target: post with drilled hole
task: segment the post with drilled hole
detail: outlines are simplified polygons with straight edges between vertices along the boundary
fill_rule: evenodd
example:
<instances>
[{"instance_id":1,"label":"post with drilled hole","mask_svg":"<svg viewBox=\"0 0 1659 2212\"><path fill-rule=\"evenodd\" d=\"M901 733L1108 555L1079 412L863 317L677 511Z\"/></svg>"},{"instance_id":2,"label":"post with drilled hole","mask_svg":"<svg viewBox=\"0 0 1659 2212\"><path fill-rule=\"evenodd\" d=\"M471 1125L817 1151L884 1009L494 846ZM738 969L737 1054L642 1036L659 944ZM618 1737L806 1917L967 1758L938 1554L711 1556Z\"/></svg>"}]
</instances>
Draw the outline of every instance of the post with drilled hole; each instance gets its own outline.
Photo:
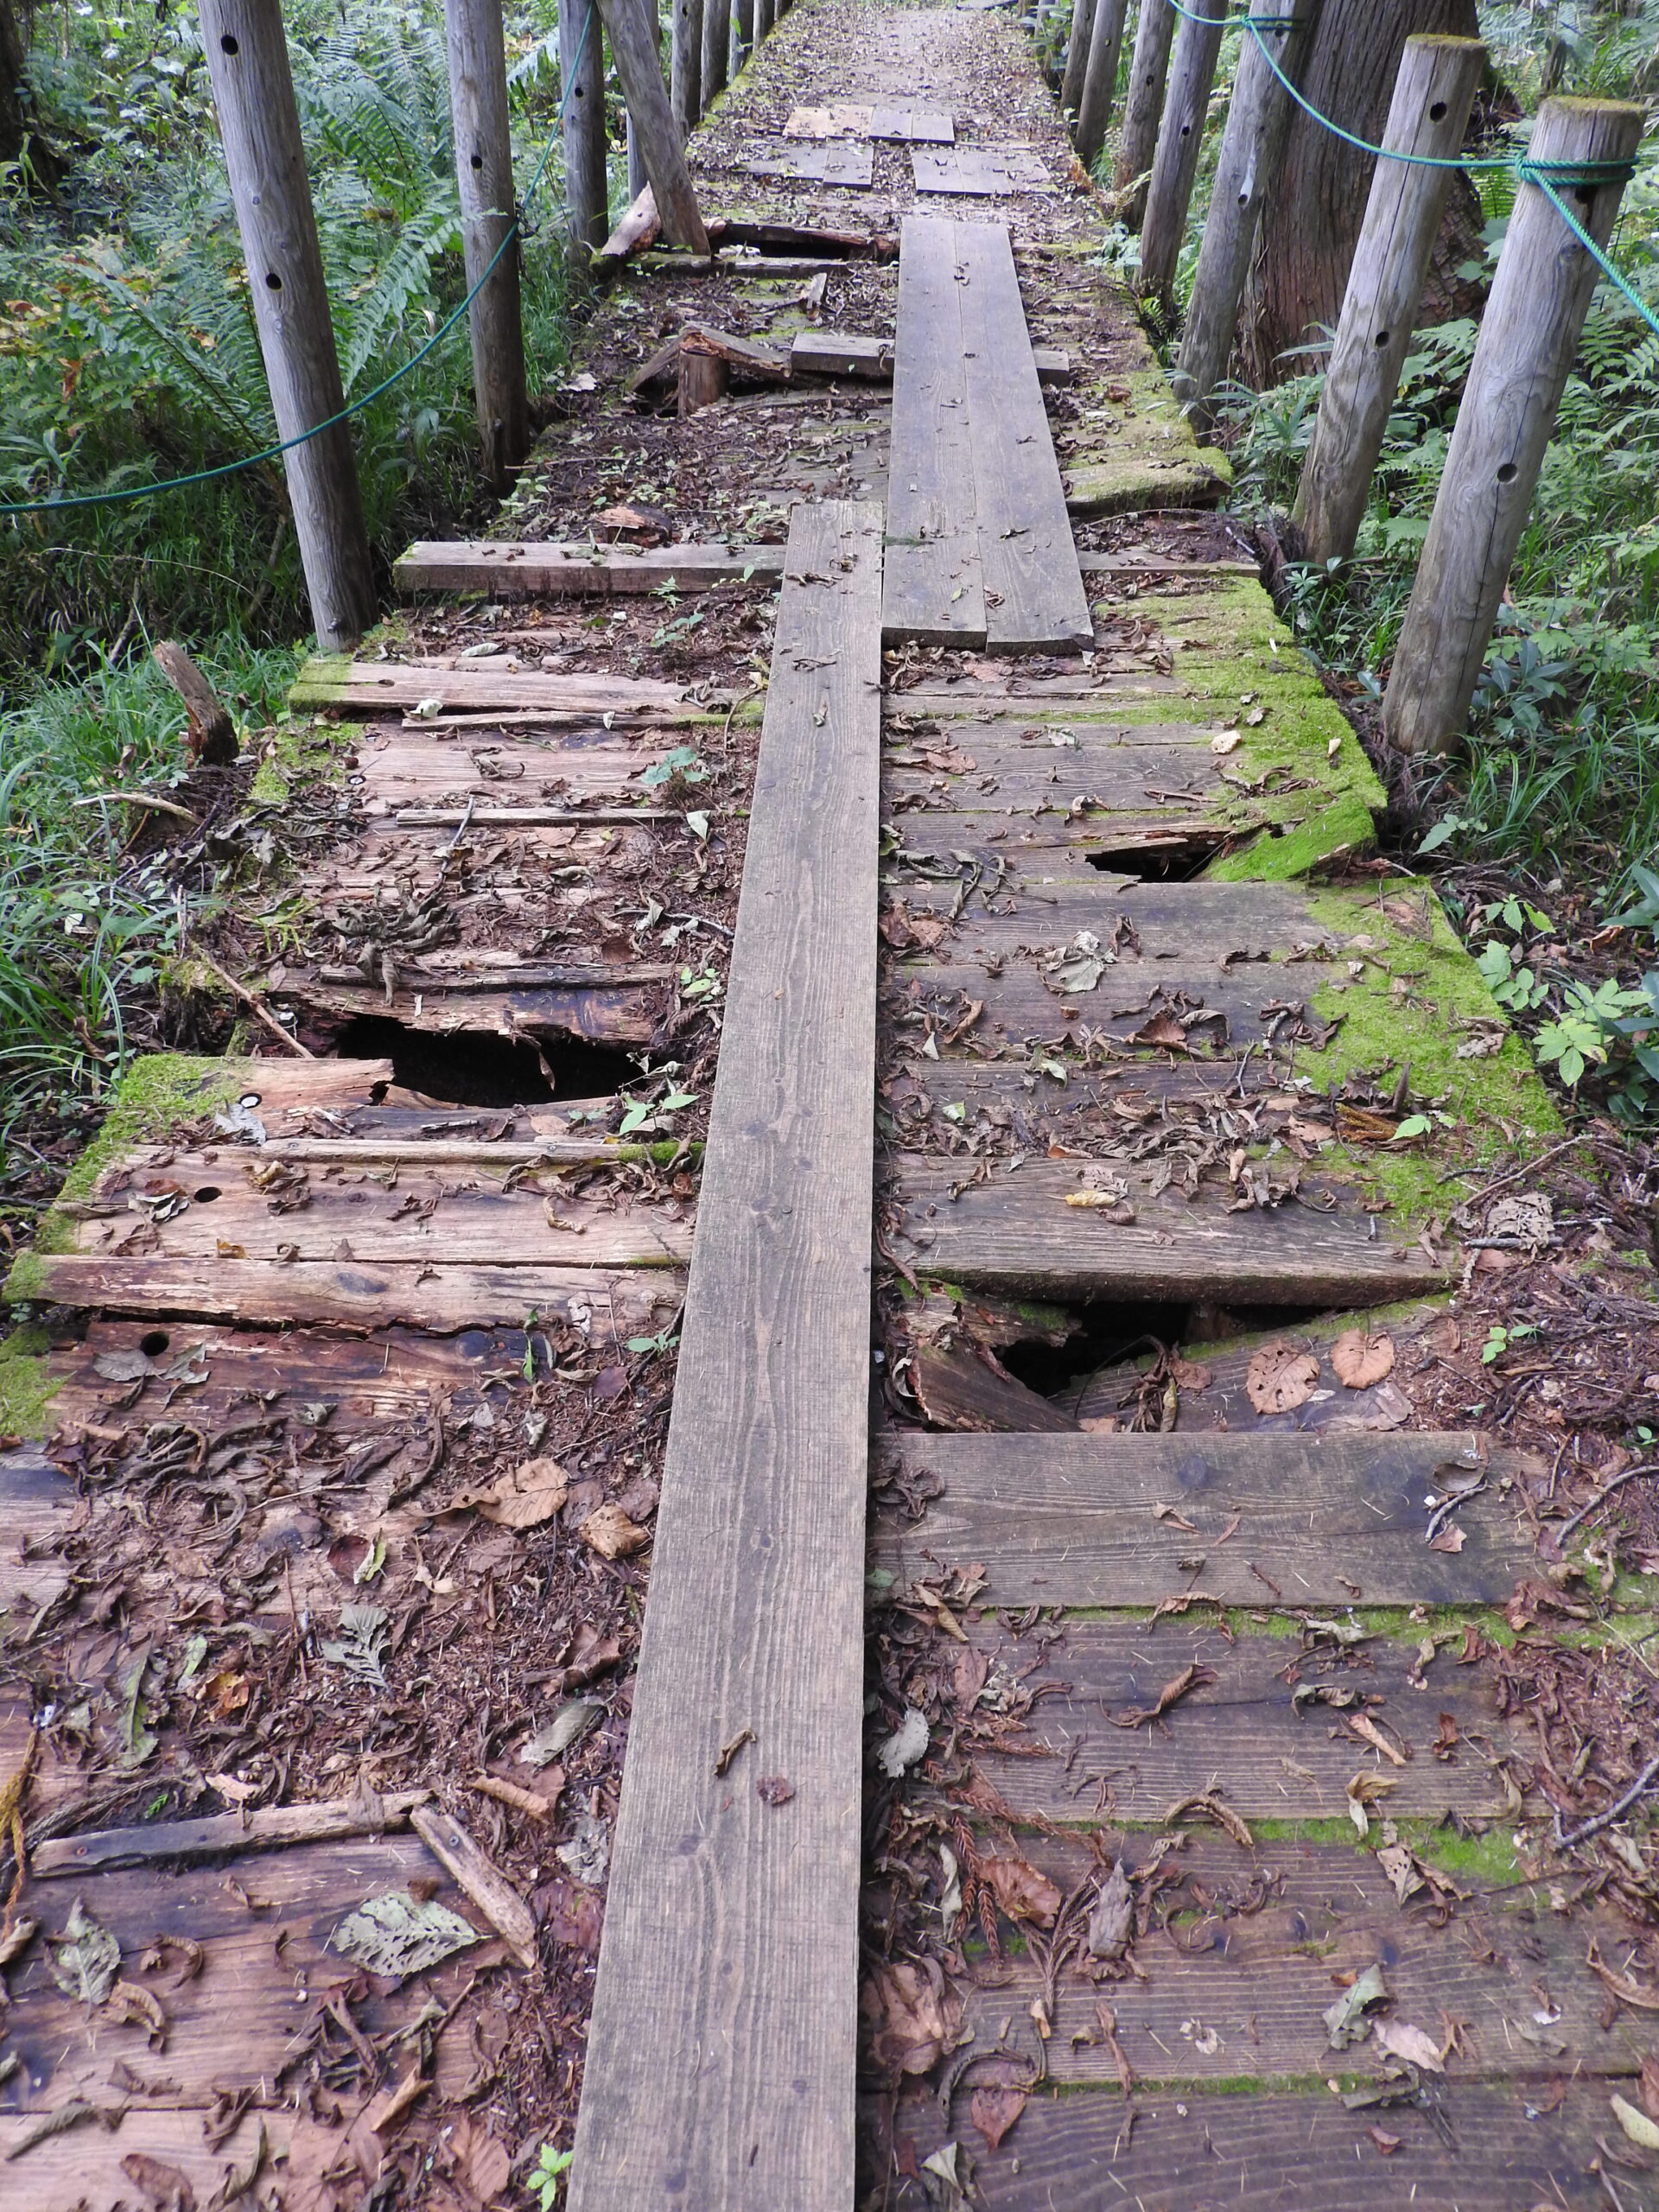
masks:
<instances>
[{"instance_id":1,"label":"post with drilled hole","mask_svg":"<svg viewBox=\"0 0 1659 2212\"><path fill-rule=\"evenodd\" d=\"M1163 110L1171 46L1177 17L1166 0L1141 0L1114 173L1122 219L1132 228L1139 224L1145 202L1146 183L1140 181L1147 178L1153 164Z\"/></svg>"},{"instance_id":2,"label":"post with drilled hole","mask_svg":"<svg viewBox=\"0 0 1659 2212\"><path fill-rule=\"evenodd\" d=\"M1552 98L1540 108L1452 439L1384 702L1384 729L1397 748L1411 753L1447 751L1463 730L1599 270L1537 178L1544 176L1587 236L1605 249L1643 132L1644 111L1635 104Z\"/></svg>"},{"instance_id":3,"label":"post with drilled hole","mask_svg":"<svg viewBox=\"0 0 1659 2212\"><path fill-rule=\"evenodd\" d=\"M1159 133L1142 229L1139 289L1145 296L1166 302L1172 289L1200 153L1205 115L1226 20L1227 0L1196 0L1192 11L1181 17L1170 69L1168 94Z\"/></svg>"},{"instance_id":4,"label":"post with drilled hole","mask_svg":"<svg viewBox=\"0 0 1659 2212\"><path fill-rule=\"evenodd\" d=\"M1213 425L1212 394L1224 375L1232 351L1262 207L1280 174L1294 104L1285 81L1297 83L1302 58L1314 34L1323 0L1254 0L1227 115L1184 334L1173 381L1178 399L1189 409L1196 426L1207 432Z\"/></svg>"},{"instance_id":5,"label":"post with drilled hole","mask_svg":"<svg viewBox=\"0 0 1659 2212\"><path fill-rule=\"evenodd\" d=\"M1128 0L1096 0L1096 8L1074 139L1077 154L1085 170L1091 169L1102 149L1116 88Z\"/></svg>"},{"instance_id":6,"label":"post with drilled hole","mask_svg":"<svg viewBox=\"0 0 1659 2212\"><path fill-rule=\"evenodd\" d=\"M1060 99L1063 109L1075 119L1080 112L1084 81L1091 40L1096 0L1073 0L1064 73L1062 78Z\"/></svg>"},{"instance_id":7,"label":"post with drilled hole","mask_svg":"<svg viewBox=\"0 0 1659 2212\"><path fill-rule=\"evenodd\" d=\"M200 25L278 437L296 440L341 412L344 398L279 0L201 0ZM377 615L372 572L348 424L340 423L291 448L283 458L318 645L325 652L349 652Z\"/></svg>"},{"instance_id":8,"label":"post with drilled hole","mask_svg":"<svg viewBox=\"0 0 1659 2212\"><path fill-rule=\"evenodd\" d=\"M1349 558L1353 551L1423 292L1434 241L1440 232L1452 171L1432 164L1456 159L1484 69L1487 48L1478 41L1446 36L1414 36L1406 41L1382 143L1388 152L1413 158L1378 161L1327 369L1325 385L1294 512L1307 558L1319 566Z\"/></svg>"},{"instance_id":9,"label":"post with drilled hole","mask_svg":"<svg viewBox=\"0 0 1659 2212\"><path fill-rule=\"evenodd\" d=\"M689 137L702 116L702 60L703 0L673 0L670 80L673 114L683 140Z\"/></svg>"},{"instance_id":10,"label":"post with drilled hole","mask_svg":"<svg viewBox=\"0 0 1659 2212\"><path fill-rule=\"evenodd\" d=\"M471 298L469 319L475 403L485 471L498 491L505 492L529 448L530 435L521 314L521 288L501 0L444 0L450 98L461 216L464 270Z\"/></svg>"},{"instance_id":11,"label":"post with drilled hole","mask_svg":"<svg viewBox=\"0 0 1659 2212\"><path fill-rule=\"evenodd\" d=\"M603 245L609 229L606 134L603 97L604 74L603 35L595 0L559 0L558 16L568 235L572 259L584 268L590 251Z\"/></svg>"}]
</instances>

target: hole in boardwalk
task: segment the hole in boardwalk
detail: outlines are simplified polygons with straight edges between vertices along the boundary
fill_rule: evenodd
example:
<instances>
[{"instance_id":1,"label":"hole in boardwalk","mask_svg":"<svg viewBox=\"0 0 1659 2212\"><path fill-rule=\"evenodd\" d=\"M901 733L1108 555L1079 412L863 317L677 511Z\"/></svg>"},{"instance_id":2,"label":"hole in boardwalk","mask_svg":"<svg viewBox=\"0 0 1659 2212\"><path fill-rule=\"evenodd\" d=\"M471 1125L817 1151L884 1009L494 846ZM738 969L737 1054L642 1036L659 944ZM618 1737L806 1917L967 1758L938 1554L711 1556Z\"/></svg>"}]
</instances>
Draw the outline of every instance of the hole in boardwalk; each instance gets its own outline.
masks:
<instances>
[{"instance_id":1,"label":"hole in boardwalk","mask_svg":"<svg viewBox=\"0 0 1659 2212\"><path fill-rule=\"evenodd\" d=\"M1325 1309L1315 1307L1231 1308L1158 1303L1128 1304L1101 1302L1064 1310L1071 1325L1069 1333L1056 1342L1058 1332L998 1347L996 1355L1004 1367L1027 1388L1074 1412L1081 1400L1090 1414L1120 1412L1117 1397L1126 1398L1130 1413L1139 1382L1135 1369L1155 1360L1160 1349L1211 1350L1232 1338L1300 1327Z\"/></svg>"},{"instance_id":2,"label":"hole in boardwalk","mask_svg":"<svg viewBox=\"0 0 1659 2212\"><path fill-rule=\"evenodd\" d=\"M1226 842L1224 837L1189 838L1116 850L1090 851L1085 857L1090 867L1101 872L1118 874L1148 881L1183 881L1193 879L1214 854Z\"/></svg>"},{"instance_id":3,"label":"hole in boardwalk","mask_svg":"<svg viewBox=\"0 0 1659 2212\"><path fill-rule=\"evenodd\" d=\"M214 1202L221 1196L219 1186L204 1185L194 1190L192 1195L194 1202L200 1204Z\"/></svg>"},{"instance_id":4,"label":"hole in boardwalk","mask_svg":"<svg viewBox=\"0 0 1659 2212\"><path fill-rule=\"evenodd\" d=\"M166 1331L156 1330L147 1332L139 1339L138 1350L149 1358L157 1358L169 1348L170 1336Z\"/></svg>"},{"instance_id":5,"label":"hole in boardwalk","mask_svg":"<svg viewBox=\"0 0 1659 2212\"><path fill-rule=\"evenodd\" d=\"M334 1043L340 1057L391 1058L396 1084L443 1103L489 1107L532 1104L558 1099L607 1096L639 1078L638 1063L626 1052L567 1038L548 1038L537 1044L481 1030L441 1033L416 1029L385 1017L364 1015L346 1023Z\"/></svg>"}]
</instances>

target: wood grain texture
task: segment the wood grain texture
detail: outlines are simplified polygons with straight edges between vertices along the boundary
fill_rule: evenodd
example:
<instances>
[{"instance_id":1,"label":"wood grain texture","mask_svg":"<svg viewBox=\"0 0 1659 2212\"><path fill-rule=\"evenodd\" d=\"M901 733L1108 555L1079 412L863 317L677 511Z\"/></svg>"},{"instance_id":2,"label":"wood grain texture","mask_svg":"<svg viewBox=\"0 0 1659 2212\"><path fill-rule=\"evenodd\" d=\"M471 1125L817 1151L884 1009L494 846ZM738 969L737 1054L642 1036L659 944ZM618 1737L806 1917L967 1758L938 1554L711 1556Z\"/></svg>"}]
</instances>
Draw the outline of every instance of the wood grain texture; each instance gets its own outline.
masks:
<instances>
[{"instance_id":1,"label":"wood grain texture","mask_svg":"<svg viewBox=\"0 0 1659 2212\"><path fill-rule=\"evenodd\" d=\"M831 504L795 509L755 791L688 1303L572 2177L571 2212L842 2211L852 2201L868 1322L868 1220L872 1177L880 597L879 509ZM721 1746L747 1726L759 1738L723 1780L714 1773ZM784 1776L793 1796L769 1806L754 1788L761 1776Z\"/></svg>"},{"instance_id":2,"label":"wood grain texture","mask_svg":"<svg viewBox=\"0 0 1659 2212\"><path fill-rule=\"evenodd\" d=\"M1456 1664L1452 1650L1439 1653L1421 1688L1408 1680L1418 1649L1372 1637L1351 1660L1325 1643L1305 1649L1302 1639L1250 1631L1230 1639L1203 1624L1213 1609L1198 1605L1191 1615L1156 1624L1071 1620L1058 1632L1016 1639L991 1622L969 1627L969 1638L1042 1697L1028 1718L1019 1753L981 1752L978 1767L1020 1815L1070 1823L1162 1826L1173 1802L1213 1786L1245 1820L1347 1820L1349 1781L1363 1773L1389 1782L1382 1817L1505 1817L1509 1799L1491 1762L1513 1754L1529 1774L1538 1738L1525 1716L1501 1720L1491 1671ZM1406 1764L1398 1767L1346 1726L1347 1713L1325 1703L1293 1704L1293 1689L1321 1684L1358 1694L1362 1712L1401 1748ZM1154 1706L1161 1688L1196 1660L1215 1669L1215 1681L1190 1693L1160 1720L1128 1729L1112 1723ZM1457 1724L1458 1745L1444 1764L1430 1755L1443 1712ZM1204 1570L1183 1572L1165 1595L1173 1599L1205 1586ZM1262 1610L1278 1601L1258 1584ZM1276 1581L1274 1560L1256 1561Z\"/></svg>"},{"instance_id":3,"label":"wood grain texture","mask_svg":"<svg viewBox=\"0 0 1659 2212\"><path fill-rule=\"evenodd\" d=\"M1408 753L1444 751L1461 734L1523 530L1589 302L1600 277L1598 267L1536 184L1522 182L1517 193L1447 453L1384 702L1384 728L1392 744ZM1624 190L1618 166L1630 162L1642 137L1645 111L1633 103L1550 99L1541 108L1528 153L1534 162L1612 163L1613 177L1567 196L1580 226L1605 249Z\"/></svg>"},{"instance_id":4,"label":"wood grain texture","mask_svg":"<svg viewBox=\"0 0 1659 2212\"><path fill-rule=\"evenodd\" d=\"M897 2124L913 2165L956 2135L974 2145L976 2183L987 2212L1285 2212L1292 2206L1338 2204L1351 2212L1515 2212L1543 2202L1568 2212L1607 2212L1596 2145L1610 2125L1605 2087L1571 2088L1546 2128L1529 2121L1526 2107L1540 2101L1533 2092L1471 2083L1456 2090L1450 2143L1438 2135L1427 2113L1403 2107L1350 2113L1329 2092L1170 2094L1136 2099L1133 2126L1119 2095L1039 2094L994 2156L969 2131L968 2092L963 2093L952 2126L943 2124L934 2096L908 2101ZM895 2183L891 2212L921 2212L930 2201L912 2183ZM1373 2125L1401 2140L1400 2151L1384 2158L1368 2131Z\"/></svg>"},{"instance_id":5,"label":"wood grain texture","mask_svg":"<svg viewBox=\"0 0 1659 2212\"><path fill-rule=\"evenodd\" d=\"M1456 156L1463 143L1470 111L1484 69L1486 50L1478 41L1441 36L1413 36L1407 40L1381 144L1417 160L1377 162L1294 511L1310 560L1318 565L1351 556L1368 505L1370 484L1420 308L1431 256L1446 207L1452 172L1428 163Z\"/></svg>"},{"instance_id":6,"label":"wood grain texture","mask_svg":"<svg viewBox=\"0 0 1659 2212\"><path fill-rule=\"evenodd\" d=\"M967 410L973 432L982 573L987 607L987 642L991 651L1065 650L1093 644L1093 621L1082 580L1006 225L957 225L955 236L966 372ZM1101 10L1109 13L1119 0L1100 0Z\"/></svg>"},{"instance_id":7,"label":"wood grain texture","mask_svg":"<svg viewBox=\"0 0 1659 2212\"><path fill-rule=\"evenodd\" d=\"M1459 1553L1434 1552L1425 1541L1440 1465L1459 1461L1472 1440L1467 1434L1282 1436L1198 1433L1192 1435L900 1435L883 1449L908 1478L935 1477L944 1487L916 1523L884 1519L874 1539L877 1559L912 1579L929 1572L925 1555L985 1564L989 1601L999 1605L1152 1605L1184 1585L1183 1561L1202 1555L1201 1586L1231 1605L1255 1605L1268 1594L1251 1563L1263 1564L1293 1602L1315 1605L1502 1603L1535 1562L1495 1461L1487 1488L1453 1516L1465 1540Z\"/></svg>"},{"instance_id":8,"label":"wood grain texture","mask_svg":"<svg viewBox=\"0 0 1659 2212\"><path fill-rule=\"evenodd\" d=\"M679 687L652 679L593 676L556 676L504 664L513 657L504 655L501 667L485 661L446 666L443 657L416 664L359 663L344 658L312 660L305 664L289 693L289 704L297 710L335 707L349 714L414 708L435 698L451 709L480 711L493 709L601 714L613 710L654 712L675 709L684 697Z\"/></svg>"},{"instance_id":9,"label":"wood grain texture","mask_svg":"<svg viewBox=\"0 0 1659 2212\"><path fill-rule=\"evenodd\" d=\"M911 216L903 222L897 311L882 618L884 640L984 645L986 620L976 498L976 477L960 288L956 281L955 226L944 219Z\"/></svg>"},{"instance_id":10,"label":"wood grain texture","mask_svg":"<svg viewBox=\"0 0 1659 2212\"><path fill-rule=\"evenodd\" d=\"M949 148L912 147L911 156L915 190L918 193L977 197L1009 196L1055 190L1047 166L1039 156L1020 147L956 146Z\"/></svg>"},{"instance_id":11,"label":"wood grain texture","mask_svg":"<svg viewBox=\"0 0 1659 2212\"><path fill-rule=\"evenodd\" d=\"M417 541L393 565L393 583L402 592L486 590L498 598L546 595L602 597L656 592L667 584L682 592L709 588L720 583L751 581L773 584L781 574L784 556L782 545L728 546L675 544L641 550L554 542Z\"/></svg>"}]
</instances>

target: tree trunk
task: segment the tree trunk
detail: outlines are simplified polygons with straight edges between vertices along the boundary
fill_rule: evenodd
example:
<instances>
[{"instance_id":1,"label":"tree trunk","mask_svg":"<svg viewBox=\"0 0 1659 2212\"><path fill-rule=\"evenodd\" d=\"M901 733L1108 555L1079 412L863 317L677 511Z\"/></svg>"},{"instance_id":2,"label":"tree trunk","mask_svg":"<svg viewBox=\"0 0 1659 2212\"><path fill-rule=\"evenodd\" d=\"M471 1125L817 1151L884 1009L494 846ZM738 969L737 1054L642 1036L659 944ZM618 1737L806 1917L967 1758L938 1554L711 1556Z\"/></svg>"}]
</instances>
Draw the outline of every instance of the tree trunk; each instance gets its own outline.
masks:
<instances>
[{"instance_id":1,"label":"tree trunk","mask_svg":"<svg viewBox=\"0 0 1659 2212\"><path fill-rule=\"evenodd\" d=\"M1257 257L1241 322L1240 347L1247 380L1258 390L1316 365L1319 356L1299 349L1320 342L1321 330L1335 327L1370 187L1374 162L1298 110L1292 124L1277 191L1263 211ZM1328 0L1301 73L1301 88L1309 103L1343 128L1373 144L1381 137L1405 39L1414 33L1477 36L1476 0ZM1457 178L1427 293L1429 315L1466 312L1469 296L1457 286L1451 271L1468 256L1480 224L1471 186Z\"/></svg>"},{"instance_id":2,"label":"tree trunk","mask_svg":"<svg viewBox=\"0 0 1659 2212\"><path fill-rule=\"evenodd\" d=\"M0 0L0 168L20 162L25 165L25 187L34 184L54 194L62 175L62 165L48 143L30 126L30 98L27 82L29 11L15 0Z\"/></svg>"}]
</instances>

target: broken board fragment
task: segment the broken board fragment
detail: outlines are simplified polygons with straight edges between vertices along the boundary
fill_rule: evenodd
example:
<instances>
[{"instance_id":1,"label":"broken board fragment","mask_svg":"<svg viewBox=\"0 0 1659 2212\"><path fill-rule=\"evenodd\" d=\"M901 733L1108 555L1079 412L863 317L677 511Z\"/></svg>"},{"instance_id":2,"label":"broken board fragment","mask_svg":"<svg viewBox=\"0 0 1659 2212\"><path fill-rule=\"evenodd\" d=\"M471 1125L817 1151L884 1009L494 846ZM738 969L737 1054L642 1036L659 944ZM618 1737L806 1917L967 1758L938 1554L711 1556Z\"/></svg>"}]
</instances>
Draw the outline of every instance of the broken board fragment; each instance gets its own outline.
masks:
<instances>
[{"instance_id":1,"label":"broken board fragment","mask_svg":"<svg viewBox=\"0 0 1659 2212\"><path fill-rule=\"evenodd\" d=\"M672 544L638 550L571 543L471 541L416 541L393 565L393 584L403 593L422 591L485 592L497 597L543 595L607 597L649 594L666 588L684 594L734 582L776 583L783 572L785 549L780 545Z\"/></svg>"},{"instance_id":2,"label":"broken board fragment","mask_svg":"<svg viewBox=\"0 0 1659 2212\"><path fill-rule=\"evenodd\" d=\"M943 150L912 146L911 156L916 191L924 194L973 196L1006 196L1033 192L1052 192L1056 188L1045 162L1034 154L1014 147L955 147Z\"/></svg>"},{"instance_id":3,"label":"broken board fragment","mask_svg":"<svg viewBox=\"0 0 1659 2212\"><path fill-rule=\"evenodd\" d=\"M832 103L819 106L800 106L791 111L783 131L786 138L816 140L845 137L948 145L955 143L954 119L948 112L920 109L885 107L852 103Z\"/></svg>"},{"instance_id":4,"label":"broken board fragment","mask_svg":"<svg viewBox=\"0 0 1659 2212\"><path fill-rule=\"evenodd\" d=\"M865 188L873 185L874 154L870 145L838 141L828 141L808 146L783 146L773 151L752 151L742 159L741 167L749 174L759 176L810 181L843 188Z\"/></svg>"}]
</instances>

